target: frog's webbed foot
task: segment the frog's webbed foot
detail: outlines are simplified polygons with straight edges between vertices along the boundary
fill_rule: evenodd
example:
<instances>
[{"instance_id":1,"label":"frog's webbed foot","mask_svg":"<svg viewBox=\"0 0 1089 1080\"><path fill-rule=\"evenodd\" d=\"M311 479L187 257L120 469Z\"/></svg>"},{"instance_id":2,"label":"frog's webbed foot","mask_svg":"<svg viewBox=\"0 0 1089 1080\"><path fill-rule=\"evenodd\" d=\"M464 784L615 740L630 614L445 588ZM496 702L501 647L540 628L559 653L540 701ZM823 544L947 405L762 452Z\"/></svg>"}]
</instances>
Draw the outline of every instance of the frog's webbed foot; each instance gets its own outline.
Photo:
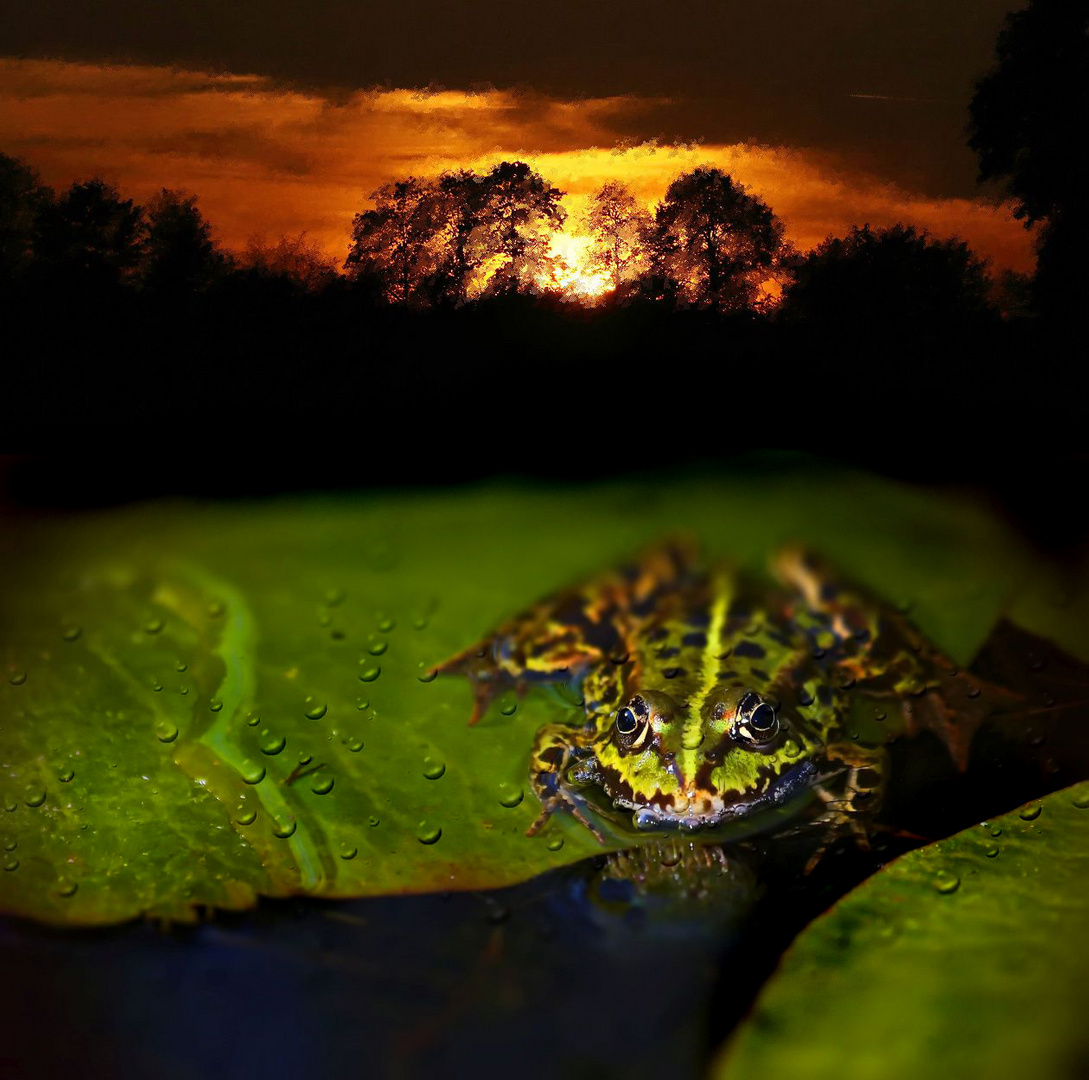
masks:
<instances>
[{"instance_id":1,"label":"frog's webbed foot","mask_svg":"<svg viewBox=\"0 0 1089 1080\"><path fill-rule=\"evenodd\" d=\"M803 872L810 874L834 843L845 834L849 834L861 850L869 851L873 815L879 809L881 788L886 755L884 751L836 743L826 751L830 760L844 762L845 771L835 777L843 785L837 792L820 783L813 789L824 804L824 811L811 823L825 830L824 838L807 862Z\"/></svg>"}]
</instances>

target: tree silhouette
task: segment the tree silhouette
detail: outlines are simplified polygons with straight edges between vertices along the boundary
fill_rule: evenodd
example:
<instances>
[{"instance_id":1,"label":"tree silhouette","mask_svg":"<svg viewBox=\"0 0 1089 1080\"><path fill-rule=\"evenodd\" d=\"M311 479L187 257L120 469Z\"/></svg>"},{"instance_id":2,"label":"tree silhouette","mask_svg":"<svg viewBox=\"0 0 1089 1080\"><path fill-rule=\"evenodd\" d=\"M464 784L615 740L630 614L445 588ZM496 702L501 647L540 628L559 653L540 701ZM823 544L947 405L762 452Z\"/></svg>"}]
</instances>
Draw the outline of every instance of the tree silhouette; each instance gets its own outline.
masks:
<instances>
[{"instance_id":1,"label":"tree silhouette","mask_svg":"<svg viewBox=\"0 0 1089 1080\"><path fill-rule=\"evenodd\" d=\"M842 238L831 237L795 263L792 283L786 291L781 314L786 320L833 328L838 332L888 335L942 332L953 327L969 324L991 314L988 298L991 286L985 262L974 255L965 243L956 238L940 240L903 223L875 231L867 224Z\"/></svg>"},{"instance_id":2,"label":"tree silhouette","mask_svg":"<svg viewBox=\"0 0 1089 1080\"><path fill-rule=\"evenodd\" d=\"M996 47L997 66L978 81L970 107L969 144L978 156L980 181L1000 181L1015 202L1014 211L1028 226L1043 223L1037 241L1036 298L1041 312L1054 315L1086 315L1089 280L1086 252L1089 247L1089 5L1067 0L1035 0L1024 10L1008 15Z\"/></svg>"},{"instance_id":3,"label":"tree silhouette","mask_svg":"<svg viewBox=\"0 0 1089 1080\"><path fill-rule=\"evenodd\" d=\"M639 203L627 185L609 180L591 199L582 221L583 229L593 240L587 260L587 269L593 273L599 273L610 279L615 290L649 270L649 251L653 221L651 215Z\"/></svg>"},{"instance_id":4,"label":"tree silhouette","mask_svg":"<svg viewBox=\"0 0 1089 1080\"><path fill-rule=\"evenodd\" d=\"M418 300L421 286L433 271L435 264L433 242L438 223L434 185L413 176L386 185L374 192L375 208L360 213L354 218L350 249L345 266L351 276L376 275L385 281L387 298L390 302L404 304Z\"/></svg>"},{"instance_id":5,"label":"tree silhouette","mask_svg":"<svg viewBox=\"0 0 1089 1080\"><path fill-rule=\"evenodd\" d=\"M54 282L84 288L113 288L129 279L141 262L146 235L146 228L142 209L129 199L123 199L113 186L97 177L86 182L76 183L53 202L43 207L37 218L34 246L35 259L42 272Z\"/></svg>"},{"instance_id":6,"label":"tree silhouette","mask_svg":"<svg viewBox=\"0 0 1089 1080\"><path fill-rule=\"evenodd\" d=\"M674 179L656 211L654 260L666 277L674 281L680 301L693 306L706 307L721 313L754 308L763 281L773 277L788 250L783 239L783 225L764 202L748 192L730 176L717 168L702 167Z\"/></svg>"},{"instance_id":7,"label":"tree silhouette","mask_svg":"<svg viewBox=\"0 0 1089 1080\"><path fill-rule=\"evenodd\" d=\"M19 159L0 153L0 283L9 282L21 276L30 264L38 215L52 200L52 191L43 185L35 171Z\"/></svg>"},{"instance_id":8,"label":"tree silhouette","mask_svg":"<svg viewBox=\"0 0 1089 1080\"><path fill-rule=\"evenodd\" d=\"M319 292L337 279L336 264L305 231L292 236L282 236L272 243L261 236L251 236L239 258L240 267L261 278L285 280L306 293Z\"/></svg>"},{"instance_id":9,"label":"tree silhouette","mask_svg":"<svg viewBox=\"0 0 1089 1080\"><path fill-rule=\"evenodd\" d=\"M550 184L528 165L522 162L501 162L482 178L480 200L483 255L482 263L491 265L485 291L490 295L533 290L538 280L549 275L553 262L549 252L549 236L563 225L566 215L560 203L564 193Z\"/></svg>"},{"instance_id":10,"label":"tree silhouette","mask_svg":"<svg viewBox=\"0 0 1089 1080\"><path fill-rule=\"evenodd\" d=\"M145 287L156 293L176 295L203 291L221 275L228 265L226 258L216 247L211 237L211 228L196 205L197 197L184 192L163 188L149 203L146 210L147 232L141 277Z\"/></svg>"}]
</instances>

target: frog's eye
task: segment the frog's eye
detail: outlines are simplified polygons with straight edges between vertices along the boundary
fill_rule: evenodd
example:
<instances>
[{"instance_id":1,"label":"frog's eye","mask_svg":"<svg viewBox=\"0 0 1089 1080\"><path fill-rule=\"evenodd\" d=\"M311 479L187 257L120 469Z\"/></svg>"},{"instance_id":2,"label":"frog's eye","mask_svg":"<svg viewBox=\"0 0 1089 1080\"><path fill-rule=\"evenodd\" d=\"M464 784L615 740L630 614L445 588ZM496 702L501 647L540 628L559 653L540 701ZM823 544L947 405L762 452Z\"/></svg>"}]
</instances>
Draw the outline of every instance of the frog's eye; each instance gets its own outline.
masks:
<instances>
[{"instance_id":1,"label":"frog's eye","mask_svg":"<svg viewBox=\"0 0 1089 1080\"><path fill-rule=\"evenodd\" d=\"M744 696L739 704L737 716L733 729L734 737L756 746L766 747L779 734L780 724L778 717L773 707L752 692Z\"/></svg>"},{"instance_id":2,"label":"frog's eye","mask_svg":"<svg viewBox=\"0 0 1089 1080\"><path fill-rule=\"evenodd\" d=\"M630 707L625 706L618 711L615 722L618 733L625 736L628 736L634 733L638 725L638 721L633 711Z\"/></svg>"}]
</instances>

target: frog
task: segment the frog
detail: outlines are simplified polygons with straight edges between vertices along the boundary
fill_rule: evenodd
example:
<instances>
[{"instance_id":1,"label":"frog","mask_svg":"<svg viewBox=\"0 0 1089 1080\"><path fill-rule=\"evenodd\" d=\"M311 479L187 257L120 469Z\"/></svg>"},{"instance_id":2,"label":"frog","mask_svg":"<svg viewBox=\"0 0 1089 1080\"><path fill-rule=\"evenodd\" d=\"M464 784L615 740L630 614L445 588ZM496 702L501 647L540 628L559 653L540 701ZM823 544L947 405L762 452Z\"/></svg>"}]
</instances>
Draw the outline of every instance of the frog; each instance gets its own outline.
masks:
<instances>
[{"instance_id":1,"label":"frog","mask_svg":"<svg viewBox=\"0 0 1089 1080\"><path fill-rule=\"evenodd\" d=\"M814 860L845 830L867 849L870 823L879 807L888 767L888 743L894 734L933 730L961 769L966 766L971 738L982 714L972 703L979 689L909 621L905 612L837 573L825 559L800 544L786 544L773 552L765 576L720 561L705 566L692 539L673 537L648 546L629 559L552 594L504 622L475 643L436 667L435 674L464 676L473 688L472 725L481 719L499 694L521 694L538 684L562 684L577 695L576 713L539 728L530 755L528 777L542 809L527 831L536 835L559 809L568 811L604 844L607 838L588 792L626 817L635 829L714 833L725 826L783 819L782 808L816 806L806 821L824 826L827 839ZM900 721L864 738L855 730L860 699L879 722L895 712Z\"/></svg>"}]
</instances>

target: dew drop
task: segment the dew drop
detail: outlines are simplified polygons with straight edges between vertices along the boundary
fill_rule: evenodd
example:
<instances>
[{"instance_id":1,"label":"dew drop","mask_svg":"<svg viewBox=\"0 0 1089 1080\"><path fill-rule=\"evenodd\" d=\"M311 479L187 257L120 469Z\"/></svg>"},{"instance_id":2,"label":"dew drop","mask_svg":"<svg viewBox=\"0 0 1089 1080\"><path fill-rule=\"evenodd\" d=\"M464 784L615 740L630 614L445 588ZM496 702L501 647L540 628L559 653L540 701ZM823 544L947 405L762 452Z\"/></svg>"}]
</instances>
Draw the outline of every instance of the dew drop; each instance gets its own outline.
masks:
<instances>
[{"instance_id":1,"label":"dew drop","mask_svg":"<svg viewBox=\"0 0 1089 1080\"><path fill-rule=\"evenodd\" d=\"M156 618L149 621L145 626L146 633L151 634L158 634L164 627L165 624L162 618Z\"/></svg>"},{"instance_id":2,"label":"dew drop","mask_svg":"<svg viewBox=\"0 0 1089 1080\"><path fill-rule=\"evenodd\" d=\"M393 618L387 614L380 613L378 617L377 628L381 633L389 633L395 626L395 622Z\"/></svg>"},{"instance_id":3,"label":"dew drop","mask_svg":"<svg viewBox=\"0 0 1089 1080\"><path fill-rule=\"evenodd\" d=\"M17 848L18 844L17 840L13 839L10 839L5 842L3 846L5 851L13 851Z\"/></svg>"},{"instance_id":4,"label":"dew drop","mask_svg":"<svg viewBox=\"0 0 1089 1080\"><path fill-rule=\"evenodd\" d=\"M997 837L1002 835L1002 828L999 826L992 826L989 831L993 837Z\"/></svg>"},{"instance_id":5,"label":"dew drop","mask_svg":"<svg viewBox=\"0 0 1089 1080\"><path fill-rule=\"evenodd\" d=\"M155 726L155 733L158 740L164 743L171 743L177 739L179 732L177 726L165 719L159 721Z\"/></svg>"},{"instance_id":6,"label":"dew drop","mask_svg":"<svg viewBox=\"0 0 1089 1080\"><path fill-rule=\"evenodd\" d=\"M554 852L561 850L564 844L564 838L561 836L556 836L549 840L547 844L547 849Z\"/></svg>"},{"instance_id":7,"label":"dew drop","mask_svg":"<svg viewBox=\"0 0 1089 1080\"><path fill-rule=\"evenodd\" d=\"M301 765L305 765L309 763L312 759L311 755L302 751L298 756L298 760Z\"/></svg>"},{"instance_id":8,"label":"dew drop","mask_svg":"<svg viewBox=\"0 0 1089 1080\"><path fill-rule=\"evenodd\" d=\"M1041 815L1042 807L1038 804L1024 807L1019 813L1019 816L1022 820L1029 821L1035 820Z\"/></svg>"},{"instance_id":9,"label":"dew drop","mask_svg":"<svg viewBox=\"0 0 1089 1080\"><path fill-rule=\"evenodd\" d=\"M507 808L513 808L518 806L523 800L524 796L524 792L521 786L507 782L505 782L499 785L499 801L501 805Z\"/></svg>"},{"instance_id":10,"label":"dew drop","mask_svg":"<svg viewBox=\"0 0 1089 1080\"><path fill-rule=\"evenodd\" d=\"M259 714L253 714L248 717L246 722L248 726L257 726L260 722L260 718Z\"/></svg>"},{"instance_id":11,"label":"dew drop","mask_svg":"<svg viewBox=\"0 0 1089 1080\"><path fill-rule=\"evenodd\" d=\"M887 712L881 710L875 711L875 721L880 722L884 722L887 718Z\"/></svg>"},{"instance_id":12,"label":"dew drop","mask_svg":"<svg viewBox=\"0 0 1089 1080\"><path fill-rule=\"evenodd\" d=\"M937 891L942 894L947 895L955 893L960 887L960 878L954 874L947 871L940 871L935 878L933 884Z\"/></svg>"},{"instance_id":13,"label":"dew drop","mask_svg":"<svg viewBox=\"0 0 1089 1080\"><path fill-rule=\"evenodd\" d=\"M296 820L292 819L286 822L275 821L272 827L272 831L275 836L282 839L286 839L292 836L296 832L297 825Z\"/></svg>"},{"instance_id":14,"label":"dew drop","mask_svg":"<svg viewBox=\"0 0 1089 1080\"><path fill-rule=\"evenodd\" d=\"M369 826L373 828L377 827L380 823L380 819L375 815L370 815L368 818L368 822Z\"/></svg>"},{"instance_id":15,"label":"dew drop","mask_svg":"<svg viewBox=\"0 0 1089 1080\"><path fill-rule=\"evenodd\" d=\"M1089 788L1075 792L1071 800L1073 806L1079 809L1089 809Z\"/></svg>"},{"instance_id":16,"label":"dew drop","mask_svg":"<svg viewBox=\"0 0 1089 1080\"><path fill-rule=\"evenodd\" d=\"M71 898L78 890L78 883L70 881L62 880L58 882L57 889L58 895L63 898Z\"/></svg>"},{"instance_id":17,"label":"dew drop","mask_svg":"<svg viewBox=\"0 0 1089 1080\"><path fill-rule=\"evenodd\" d=\"M26 789L24 801L27 806L33 808L40 806L45 802L46 796L46 792L44 788L35 786L31 786Z\"/></svg>"},{"instance_id":18,"label":"dew drop","mask_svg":"<svg viewBox=\"0 0 1089 1080\"><path fill-rule=\"evenodd\" d=\"M323 773L316 778L311 785L311 790L314 794L321 795L329 793L334 788L334 776Z\"/></svg>"},{"instance_id":19,"label":"dew drop","mask_svg":"<svg viewBox=\"0 0 1089 1080\"><path fill-rule=\"evenodd\" d=\"M154 692L161 692L163 689L163 684L159 681L157 679L153 679L150 684L151 688Z\"/></svg>"},{"instance_id":20,"label":"dew drop","mask_svg":"<svg viewBox=\"0 0 1089 1080\"><path fill-rule=\"evenodd\" d=\"M418 663L418 669L417 679L422 683L430 683L438 676L438 669L435 667L428 667L424 661Z\"/></svg>"},{"instance_id":21,"label":"dew drop","mask_svg":"<svg viewBox=\"0 0 1089 1080\"><path fill-rule=\"evenodd\" d=\"M27 673L24 671L14 671L9 676L9 683L14 686L23 685L27 679Z\"/></svg>"},{"instance_id":22,"label":"dew drop","mask_svg":"<svg viewBox=\"0 0 1089 1080\"><path fill-rule=\"evenodd\" d=\"M345 844L341 847L339 852L340 858L347 861L355 858L358 852L357 847Z\"/></svg>"},{"instance_id":23,"label":"dew drop","mask_svg":"<svg viewBox=\"0 0 1089 1080\"><path fill-rule=\"evenodd\" d=\"M331 588L326 590L324 595L326 604L330 606L337 606L342 603L346 598L346 591L342 588Z\"/></svg>"},{"instance_id":24,"label":"dew drop","mask_svg":"<svg viewBox=\"0 0 1089 1080\"><path fill-rule=\"evenodd\" d=\"M989 858L995 858L999 853L999 847L994 844L990 844L985 849L984 854Z\"/></svg>"},{"instance_id":25,"label":"dew drop","mask_svg":"<svg viewBox=\"0 0 1089 1080\"><path fill-rule=\"evenodd\" d=\"M305 702L306 706L305 713L306 718L313 720L320 720L326 715L328 710L326 702L319 702L309 696Z\"/></svg>"},{"instance_id":26,"label":"dew drop","mask_svg":"<svg viewBox=\"0 0 1089 1080\"><path fill-rule=\"evenodd\" d=\"M62 636L65 641L73 642L79 639L82 633L82 627L73 625L65 628L62 633Z\"/></svg>"},{"instance_id":27,"label":"dew drop","mask_svg":"<svg viewBox=\"0 0 1089 1080\"><path fill-rule=\"evenodd\" d=\"M426 757L424 760L423 776L430 780L436 780L440 778L444 775L446 768L445 763L441 760L430 757Z\"/></svg>"},{"instance_id":28,"label":"dew drop","mask_svg":"<svg viewBox=\"0 0 1089 1080\"><path fill-rule=\"evenodd\" d=\"M5 811L10 813L16 811L18 807L17 802L10 798L6 797L3 805Z\"/></svg>"},{"instance_id":29,"label":"dew drop","mask_svg":"<svg viewBox=\"0 0 1089 1080\"><path fill-rule=\"evenodd\" d=\"M57 776L59 781L63 783L68 783L73 779L75 774L74 769L69 766L65 766L58 770Z\"/></svg>"},{"instance_id":30,"label":"dew drop","mask_svg":"<svg viewBox=\"0 0 1089 1080\"><path fill-rule=\"evenodd\" d=\"M425 629L428 625L429 621L427 616L423 615L418 615L413 618L412 623L413 629L418 630Z\"/></svg>"},{"instance_id":31,"label":"dew drop","mask_svg":"<svg viewBox=\"0 0 1089 1080\"><path fill-rule=\"evenodd\" d=\"M420 822L416 831L416 837L421 844L427 845L431 845L435 843L440 839L442 832L440 827L425 820Z\"/></svg>"},{"instance_id":32,"label":"dew drop","mask_svg":"<svg viewBox=\"0 0 1089 1080\"><path fill-rule=\"evenodd\" d=\"M2 862L2 866L5 871L12 872L18 869L20 864L18 858L11 856L6 856Z\"/></svg>"},{"instance_id":33,"label":"dew drop","mask_svg":"<svg viewBox=\"0 0 1089 1080\"><path fill-rule=\"evenodd\" d=\"M223 702L219 699L214 698L210 700L209 705L210 711L217 713L221 711L223 707Z\"/></svg>"},{"instance_id":34,"label":"dew drop","mask_svg":"<svg viewBox=\"0 0 1089 1080\"><path fill-rule=\"evenodd\" d=\"M365 666L360 669L359 676L360 681L367 682L373 682L378 678L381 672L380 666L376 664L372 664L364 662Z\"/></svg>"},{"instance_id":35,"label":"dew drop","mask_svg":"<svg viewBox=\"0 0 1089 1080\"><path fill-rule=\"evenodd\" d=\"M512 695L505 695L500 701L500 711L502 715L507 716L514 715L517 710L517 699Z\"/></svg>"},{"instance_id":36,"label":"dew drop","mask_svg":"<svg viewBox=\"0 0 1089 1080\"><path fill-rule=\"evenodd\" d=\"M379 656L385 653L388 648L388 642L384 639L375 634L370 634L368 640L368 652L374 656Z\"/></svg>"},{"instance_id":37,"label":"dew drop","mask_svg":"<svg viewBox=\"0 0 1089 1080\"><path fill-rule=\"evenodd\" d=\"M344 745L345 745L351 753L359 753L364 747L364 743L363 739L357 737L353 737L345 741Z\"/></svg>"},{"instance_id":38,"label":"dew drop","mask_svg":"<svg viewBox=\"0 0 1089 1080\"><path fill-rule=\"evenodd\" d=\"M967 697L974 699L979 697L981 693L980 687L976 686L970 686L967 691Z\"/></svg>"},{"instance_id":39,"label":"dew drop","mask_svg":"<svg viewBox=\"0 0 1089 1080\"><path fill-rule=\"evenodd\" d=\"M286 737L274 735L264 731L264 736L260 744L260 749L262 753L269 756L273 756L282 752L286 745Z\"/></svg>"},{"instance_id":40,"label":"dew drop","mask_svg":"<svg viewBox=\"0 0 1089 1080\"><path fill-rule=\"evenodd\" d=\"M364 711L369 708L369 700L361 697L357 699L357 709L360 711Z\"/></svg>"},{"instance_id":41,"label":"dew drop","mask_svg":"<svg viewBox=\"0 0 1089 1080\"><path fill-rule=\"evenodd\" d=\"M175 664L175 670L180 673L185 672L188 668L188 664L182 660L178 660Z\"/></svg>"},{"instance_id":42,"label":"dew drop","mask_svg":"<svg viewBox=\"0 0 1089 1080\"><path fill-rule=\"evenodd\" d=\"M265 778L266 770L263 764L246 761L242 763L241 771L241 777L246 784L255 785L259 783Z\"/></svg>"},{"instance_id":43,"label":"dew drop","mask_svg":"<svg viewBox=\"0 0 1089 1080\"><path fill-rule=\"evenodd\" d=\"M252 824L256 820L257 814L256 809L243 806L240 805L236 810L235 820L239 824L245 826Z\"/></svg>"}]
</instances>

